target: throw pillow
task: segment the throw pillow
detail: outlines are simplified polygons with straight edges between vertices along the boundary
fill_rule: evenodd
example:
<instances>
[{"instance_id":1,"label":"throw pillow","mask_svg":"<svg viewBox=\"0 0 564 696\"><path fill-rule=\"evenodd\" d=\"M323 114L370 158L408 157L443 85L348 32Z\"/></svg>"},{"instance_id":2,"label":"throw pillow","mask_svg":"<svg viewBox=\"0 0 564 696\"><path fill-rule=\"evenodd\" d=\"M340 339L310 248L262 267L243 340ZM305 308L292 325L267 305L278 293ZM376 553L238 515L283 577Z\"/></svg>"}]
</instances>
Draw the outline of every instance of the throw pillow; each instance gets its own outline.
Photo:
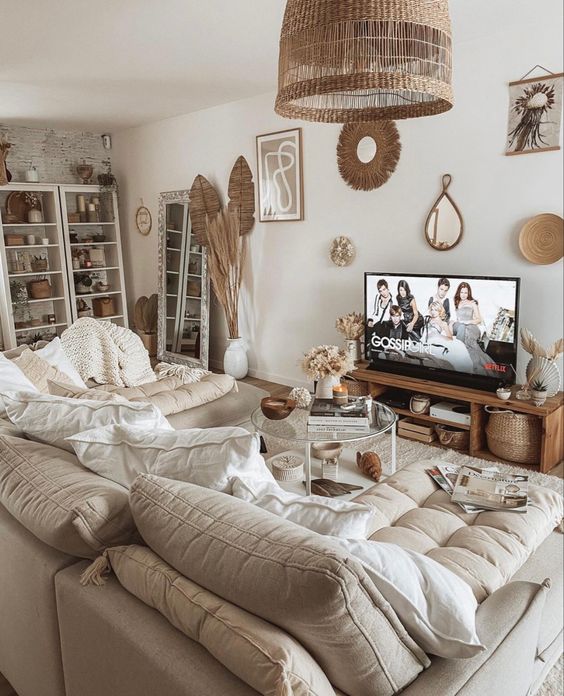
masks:
<instances>
[{"instance_id":1,"label":"throw pillow","mask_svg":"<svg viewBox=\"0 0 564 696\"><path fill-rule=\"evenodd\" d=\"M77 370L65 352L61 341L59 337L56 337L44 347L35 351L37 355L45 360L51 365L55 367L70 378L67 382L71 382L77 386L83 388L87 386Z\"/></svg>"},{"instance_id":2,"label":"throw pillow","mask_svg":"<svg viewBox=\"0 0 564 696\"><path fill-rule=\"evenodd\" d=\"M138 538L130 511L127 490L82 468L74 455L54 447L13 437L1 436L0 441L0 502L14 518L46 544L72 556L93 558L110 546L127 543Z\"/></svg>"},{"instance_id":3,"label":"throw pillow","mask_svg":"<svg viewBox=\"0 0 564 696\"><path fill-rule=\"evenodd\" d=\"M122 586L144 603L160 612L170 623L187 636L200 644L223 665L260 694L291 694L295 696L334 696L334 690L320 667L299 642L277 627L220 598L184 577L146 547L132 545L108 549L107 554L113 570Z\"/></svg>"},{"instance_id":4,"label":"throw pillow","mask_svg":"<svg viewBox=\"0 0 564 696\"><path fill-rule=\"evenodd\" d=\"M74 399L49 395L10 392L3 394L8 418L30 438L53 445L72 452L72 446L64 439L90 428L97 428L116 423L120 423L139 426L146 431L172 429L160 411L150 404L102 402Z\"/></svg>"},{"instance_id":5,"label":"throw pillow","mask_svg":"<svg viewBox=\"0 0 564 696\"><path fill-rule=\"evenodd\" d=\"M5 410L4 401L2 395L7 392L21 392L36 393L38 391L31 381L27 378L15 363L0 353L0 415L5 415Z\"/></svg>"},{"instance_id":6,"label":"throw pillow","mask_svg":"<svg viewBox=\"0 0 564 696\"><path fill-rule=\"evenodd\" d=\"M233 482L233 496L250 503L320 534L351 539L365 539L374 531L372 527L375 520L374 510L366 505L348 501L318 496L303 496L285 491L275 482L261 481L238 477Z\"/></svg>"},{"instance_id":7,"label":"throw pillow","mask_svg":"<svg viewBox=\"0 0 564 696\"><path fill-rule=\"evenodd\" d=\"M137 527L146 544L179 573L218 596L287 631L298 640L320 665L332 684L347 694L373 694L392 696L410 684L431 661L409 636L388 603L370 580L361 564L332 541L238 499L199 486L149 475L140 475L130 489L130 504Z\"/></svg>"},{"instance_id":8,"label":"throw pillow","mask_svg":"<svg viewBox=\"0 0 564 696\"><path fill-rule=\"evenodd\" d=\"M13 362L34 385L38 391L44 394L49 393L48 386L48 380L56 380L66 382L70 382L70 377L55 367L39 356L36 352L27 349L22 352L20 356L14 359Z\"/></svg>"},{"instance_id":9,"label":"throw pillow","mask_svg":"<svg viewBox=\"0 0 564 696\"><path fill-rule=\"evenodd\" d=\"M224 492L231 492L233 479L239 475L261 480L274 480L260 453L260 441L258 436L236 427L166 431L121 423L77 433L68 439L83 466L128 488L139 473L151 473L171 479L186 481L205 487Z\"/></svg>"},{"instance_id":10,"label":"throw pillow","mask_svg":"<svg viewBox=\"0 0 564 696\"><path fill-rule=\"evenodd\" d=\"M118 394L106 391L102 389L94 388L90 388L83 389L72 384L58 382L51 379L47 379L48 393L55 396L60 396L75 399L83 399L97 401L101 401L123 403L128 403L128 399Z\"/></svg>"},{"instance_id":11,"label":"throw pillow","mask_svg":"<svg viewBox=\"0 0 564 696\"><path fill-rule=\"evenodd\" d=\"M335 539L337 543L361 563L374 584L394 609L410 635L427 653L446 658L470 658L485 650L476 633L476 612L478 605L471 587L459 577L436 561L422 554L391 544L367 540Z\"/></svg>"}]
</instances>

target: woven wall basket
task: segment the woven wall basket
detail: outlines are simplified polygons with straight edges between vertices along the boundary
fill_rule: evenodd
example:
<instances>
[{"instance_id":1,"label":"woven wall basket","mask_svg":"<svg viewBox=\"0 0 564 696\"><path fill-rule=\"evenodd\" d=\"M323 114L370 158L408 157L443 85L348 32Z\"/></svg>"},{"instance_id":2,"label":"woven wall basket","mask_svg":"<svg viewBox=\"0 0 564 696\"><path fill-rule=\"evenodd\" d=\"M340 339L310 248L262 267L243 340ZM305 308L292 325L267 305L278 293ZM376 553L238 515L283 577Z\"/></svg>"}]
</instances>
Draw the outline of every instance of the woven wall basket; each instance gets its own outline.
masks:
<instances>
[{"instance_id":1,"label":"woven wall basket","mask_svg":"<svg viewBox=\"0 0 564 696\"><path fill-rule=\"evenodd\" d=\"M452 43L448 0L288 0L280 39L279 88L275 109L282 116L312 121L340 123L403 119L439 114L452 108Z\"/></svg>"}]
</instances>

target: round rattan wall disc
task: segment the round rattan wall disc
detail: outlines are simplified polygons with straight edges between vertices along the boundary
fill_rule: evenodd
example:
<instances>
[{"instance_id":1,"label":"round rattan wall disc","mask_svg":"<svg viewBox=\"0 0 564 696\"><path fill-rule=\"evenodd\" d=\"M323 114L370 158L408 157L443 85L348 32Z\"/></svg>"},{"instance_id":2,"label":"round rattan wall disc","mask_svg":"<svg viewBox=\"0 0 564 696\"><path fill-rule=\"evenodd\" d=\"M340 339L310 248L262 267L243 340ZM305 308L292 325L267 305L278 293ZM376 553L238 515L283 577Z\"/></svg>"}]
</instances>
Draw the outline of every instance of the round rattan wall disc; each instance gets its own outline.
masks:
<instances>
[{"instance_id":1,"label":"round rattan wall disc","mask_svg":"<svg viewBox=\"0 0 564 696\"><path fill-rule=\"evenodd\" d=\"M337 149L338 165L341 176L353 189L367 191L375 189L385 184L395 170L399 160L401 149L401 144L398 129L393 121L378 121L371 123L354 123L345 125L341 132ZM358 149L359 143L366 138L374 139L376 146L376 152L370 161L364 162L359 158Z\"/></svg>"},{"instance_id":2,"label":"round rattan wall disc","mask_svg":"<svg viewBox=\"0 0 564 696\"><path fill-rule=\"evenodd\" d=\"M544 213L531 218L521 229L519 240L519 247L524 257L532 263L546 265L559 261L564 256L564 221L562 217L551 213Z\"/></svg>"}]
</instances>

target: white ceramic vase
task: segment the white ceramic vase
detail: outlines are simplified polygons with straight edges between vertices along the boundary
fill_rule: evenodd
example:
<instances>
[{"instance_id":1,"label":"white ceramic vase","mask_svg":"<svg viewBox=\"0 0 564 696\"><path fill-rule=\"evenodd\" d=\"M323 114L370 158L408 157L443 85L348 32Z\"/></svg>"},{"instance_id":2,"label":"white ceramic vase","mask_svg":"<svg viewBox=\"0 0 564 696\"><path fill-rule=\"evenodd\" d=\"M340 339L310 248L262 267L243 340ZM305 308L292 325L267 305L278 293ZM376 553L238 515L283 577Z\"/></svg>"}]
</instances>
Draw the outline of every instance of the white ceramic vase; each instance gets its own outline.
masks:
<instances>
[{"instance_id":1,"label":"white ceramic vase","mask_svg":"<svg viewBox=\"0 0 564 696\"><path fill-rule=\"evenodd\" d=\"M359 339L347 339L345 343L345 350L352 360L356 363L361 360L361 345Z\"/></svg>"},{"instance_id":2,"label":"white ceramic vase","mask_svg":"<svg viewBox=\"0 0 564 696\"><path fill-rule=\"evenodd\" d=\"M317 383L316 390L315 394L316 398L323 399L332 399L333 395L332 388L340 383L340 377L332 375L326 377L320 378Z\"/></svg>"},{"instance_id":3,"label":"white ceramic vase","mask_svg":"<svg viewBox=\"0 0 564 696\"><path fill-rule=\"evenodd\" d=\"M532 389L531 392L531 397L533 402L535 406L539 407L543 405L547 398L547 391L541 391Z\"/></svg>"},{"instance_id":4,"label":"white ceramic vase","mask_svg":"<svg viewBox=\"0 0 564 696\"><path fill-rule=\"evenodd\" d=\"M224 355L224 372L236 379L243 379L248 373L248 361L244 339L240 338L228 339L228 345Z\"/></svg>"}]
</instances>

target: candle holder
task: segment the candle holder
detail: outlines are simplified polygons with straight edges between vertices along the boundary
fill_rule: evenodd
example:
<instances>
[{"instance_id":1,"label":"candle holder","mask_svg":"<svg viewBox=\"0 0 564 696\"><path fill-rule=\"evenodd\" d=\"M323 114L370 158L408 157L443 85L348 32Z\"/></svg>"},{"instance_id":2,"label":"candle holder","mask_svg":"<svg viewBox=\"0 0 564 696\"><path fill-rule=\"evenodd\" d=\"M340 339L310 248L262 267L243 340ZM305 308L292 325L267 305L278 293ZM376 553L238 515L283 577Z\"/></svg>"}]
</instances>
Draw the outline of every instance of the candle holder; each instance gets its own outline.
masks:
<instances>
[{"instance_id":1,"label":"candle holder","mask_svg":"<svg viewBox=\"0 0 564 696\"><path fill-rule=\"evenodd\" d=\"M333 386L332 391L333 399L333 403L340 406L348 404L348 387L344 384L340 384Z\"/></svg>"}]
</instances>

